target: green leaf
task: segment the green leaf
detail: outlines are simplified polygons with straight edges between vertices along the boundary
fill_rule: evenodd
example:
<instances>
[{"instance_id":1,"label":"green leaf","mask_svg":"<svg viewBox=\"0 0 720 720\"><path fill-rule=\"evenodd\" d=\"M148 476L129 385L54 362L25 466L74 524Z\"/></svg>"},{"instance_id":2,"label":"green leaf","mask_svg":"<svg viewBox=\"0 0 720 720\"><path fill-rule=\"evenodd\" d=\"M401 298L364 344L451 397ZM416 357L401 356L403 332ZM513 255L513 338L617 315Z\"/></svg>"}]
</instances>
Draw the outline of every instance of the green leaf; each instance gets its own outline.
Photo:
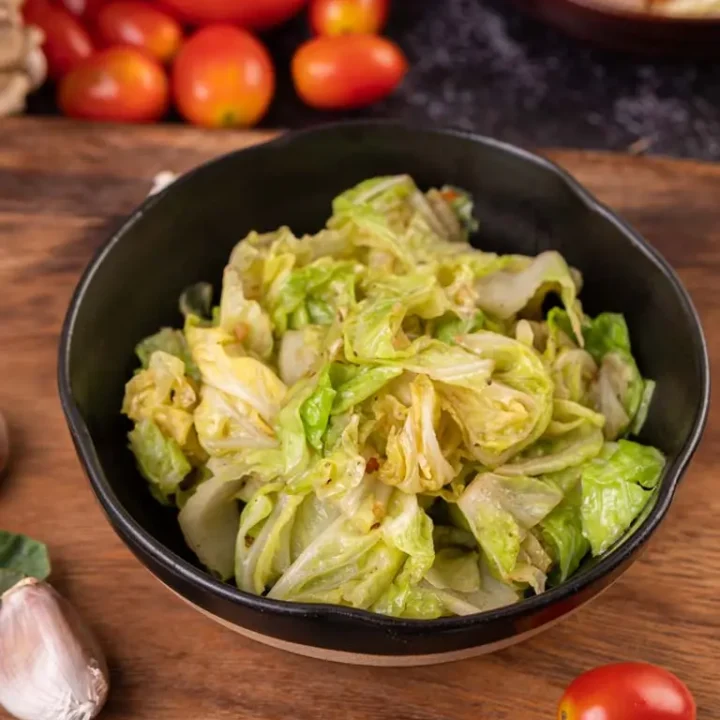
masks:
<instances>
[{"instance_id":1,"label":"green leaf","mask_svg":"<svg viewBox=\"0 0 720 720\"><path fill-rule=\"evenodd\" d=\"M171 328L163 328L163 329L139 342L135 348L135 352L142 365L146 370L150 364L150 357L156 350L160 350L181 359L184 363L190 357L189 354L187 344L181 330L174 330Z\"/></svg>"},{"instance_id":2,"label":"green leaf","mask_svg":"<svg viewBox=\"0 0 720 720\"><path fill-rule=\"evenodd\" d=\"M366 532L357 529L352 522L342 516L333 522L311 542L283 574L267 595L271 598L304 602L332 603L367 609L374 604L396 576L407 557L401 550L386 543L379 528Z\"/></svg>"},{"instance_id":3,"label":"green leaf","mask_svg":"<svg viewBox=\"0 0 720 720\"><path fill-rule=\"evenodd\" d=\"M539 526L541 536L548 550L556 565L556 569L552 574L552 580L554 584L564 581L577 570L581 562L590 550L590 544L583 534L581 514L581 505L582 497L579 486L576 486L550 514L542 520Z\"/></svg>"},{"instance_id":4,"label":"green leaf","mask_svg":"<svg viewBox=\"0 0 720 720\"><path fill-rule=\"evenodd\" d=\"M4 593L25 577L32 577L43 581L50 575L51 567L47 547L42 543L24 535L9 532L0 530L0 594Z\"/></svg>"},{"instance_id":5,"label":"green leaf","mask_svg":"<svg viewBox=\"0 0 720 720\"><path fill-rule=\"evenodd\" d=\"M150 365L151 356L157 351L161 351L176 357L183 361L185 365L185 373L196 381L200 381L200 372L192 358L190 351L182 331L168 328L164 328L154 335L147 337L136 346L136 354L140 360L143 368L147 369Z\"/></svg>"},{"instance_id":6,"label":"green leaf","mask_svg":"<svg viewBox=\"0 0 720 720\"><path fill-rule=\"evenodd\" d=\"M302 495L281 492L278 484L261 487L244 508L240 521L235 553L235 575L237 584L241 589L258 594L262 594L272 587L289 568L292 561L292 534L298 510L306 498Z\"/></svg>"},{"instance_id":7,"label":"green leaf","mask_svg":"<svg viewBox=\"0 0 720 720\"><path fill-rule=\"evenodd\" d=\"M305 399L300 407L300 413L308 442L313 447L320 452L323 447L323 437L325 433L336 393L331 384L327 367L320 373L315 389L309 397Z\"/></svg>"},{"instance_id":8,"label":"green leaf","mask_svg":"<svg viewBox=\"0 0 720 720\"><path fill-rule=\"evenodd\" d=\"M401 570L390 585L376 602L373 609L378 612L395 616L402 616L413 590L432 568L435 558L435 552L433 542L433 522L419 505L416 496L399 492L394 493L388 506L388 519L382 524L383 536L388 544L406 554L407 558Z\"/></svg>"},{"instance_id":9,"label":"green leaf","mask_svg":"<svg viewBox=\"0 0 720 720\"><path fill-rule=\"evenodd\" d=\"M593 319L586 319L583 329L586 349L600 365L599 373L591 391L591 398L593 406L606 417L605 436L608 440L613 440L631 431L638 433L646 416L654 387L654 383L643 380L631 351L630 337L627 325L622 314L604 313Z\"/></svg>"},{"instance_id":10,"label":"green leaf","mask_svg":"<svg viewBox=\"0 0 720 720\"><path fill-rule=\"evenodd\" d=\"M336 395L333 402L331 413L335 415L343 413L371 397L386 385L389 381L402 374L402 368L364 365L360 367L345 365L334 363L329 370L336 389Z\"/></svg>"},{"instance_id":11,"label":"green leaf","mask_svg":"<svg viewBox=\"0 0 720 720\"><path fill-rule=\"evenodd\" d=\"M543 436L525 451L514 458L508 463L496 469L497 473L503 475L526 475L535 476L562 471L581 464L597 456L602 449L604 443L602 430L584 419L575 427L570 427L569 431L557 436Z\"/></svg>"},{"instance_id":12,"label":"green leaf","mask_svg":"<svg viewBox=\"0 0 720 720\"><path fill-rule=\"evenodd\" d=\"M200 370L203 383L222 391L253 407L264 420L269 423L274 419L287 391L286 386L275 373L273 369L260 360L245 354L239 349L237 339L221 327L208 327L188 326L185 331L186 336L193 358Z\"/></svg>"},{"instance_id":13,"label":"green leaf","mask_svg":"<svg viewBox=\"0 0 720 720\"><path fill-rule=\"evenodd\" d=\"M288 393L283 406L277 416L275 426L276 434L280 441L282 454L285 462L285 472L288 476L306 469L310 456L303 418L301 412L304 402L313 394L315 387L315 378L306 378L293 385Z\"/></svg>"},{"instance_id":14,"label":"green leaf","mask_svg":"<svg viewBox=\"0 0 720 720\"><path fill-rule=\"evenodd\" d=\"M487 558L491 568L498 578L507 581L513 579L521 559L522 544L529 530L542 521L562 501L562 494L554 485L535 478L523 477L504 477L490 473L484 473L477 476L465 489L457 504Z\"/></svg>"},{"instance_id":15,"label":"green leaf","mask_svg":"<svg viewBox=\"0 0 720 720\"><path fill-rule=\"evenodd\" d=\"M434 380L451 386L482 390L487 387L495 364L491 357L483 356L483 352L476 353L472 348L458 345L448 345L438 341L431 340L426 342L418 342L415 348L417 352L396 360L387 360L389 365L414 373L423 374ZM457 336L461 345L469 338L476 338L475 334L468 336Z\"/></svg>"},{"instance_id":16,"label":"green leaf","mask_svg":"<svg viewBox=\"0 0 720 720\"><path fill-rule=\"evenodd\" d=\"M459 384L451 380L439 386L445 409L451 414L462 429L469 450L477 460L489 467L501 465L539 438L547 427L553 412L553 384L548 370L536 352L519 341L490 332L482 331L458 338L460 348L446 348L450 350L465 348L486 364L485 381L473 388L472 384L484 378L477 372ZM491 369L492 375L488 384L487 369Z\"/></svg>"},{"instance_id":17,"label":"green leaf","mask_svg":"<svg viewBox=\"0 0 720 720\"><path fill-rule=\"evenodd\" d=\"M309 297L306 304L309 320L312 324L321 325L321 326L330 325L334 322L337 316L336 312L333 308L330 303L322 299Z\"/></svg>"},{"instance_id":18,"label":"green leaf","mask_svg":"<svg viewBox=\"0 0 720 720\"><path fill-rule=\"evenodd\" d=\"M272 320L276 333L282 334L290 327L301 330L306 324L331 325L340 314L344 315L355 302L356 262L337 261L330 258L322 258L301 268L294 268L287 273L269 303Z\"/></svg>"},{"instance_id":19,"label":"green leaf","mask_svg":"<svg viewBox=\"0 0 720 720\"><path fill-rule=\"evenodd\" d=\"M260 357L269 358L273 348L272 326L268 315L262 308L259 302L246 298L240 271L229 265L224 272L222 293L219 314L219 325L230 334L234 333L241 341L243 345Z\"/></svg>"},{"instance_id":20,"label":"green leaf","mask_svg":"<svg viewBox=\"0 0 720 720\"><path fill-rule=\"evenodd\" d=\"M448 589L466 593L474 592L480 589L481 583L479 556L477 552L471 552L458 548L445 548L437 551L432 569L425 575L429 582L439 589Z\"/></svg>"},{"instance_id":21,"label":"green leaf","mask_svg":"<svg viewBox=\"0 0 720 720\"><path fill-rule=\"evenodd\" d=\"M629 331L625 319L621 314L611 313L603 313L583 326L583 334L585 342L585 348L599 363L607 353L618 350L631 354L631 348Z\"/></svg>"},{"instance_id":22,"label":"green leaf","mask_svg":"<svg viewBox=\"0 0 720 720\"><path fill-rule=\"evenodd\" d=\"M395 176L381 176L365 180L333 199L333 214L341 214L346 211L348 207L367 205L378 211L391 215L394 210L409 215L410 211L407 202L417 189L411 177L407 175L399 175Z\"/></svg>"},{"instance_id":23,"label":"green leaf","mask_svg":"<svg viewBox=\"0 0 720 720\"><path fill-rule=\"evenodd\" d=\"M644 382L642 395L639 406L631 425L630 432L634 435L639 435L647 419L650 407L656 387L656 383L651 380L645 380Z\"/></svg>"},{"instance_id":24,"label":"green leaf","mask_svg":"<svg viewBox=\"0 0 720 720\"><path fill-rule=\"evenodd\" d=\"M145 479L150 483L158 498L166 504L170 504L170 498L179 488L182 481L191 471L192 467L175 440L164 436L158 425L148 419L137 423L128 436L130 443L130 448L135 456L139 470Z\"/></svg>"},{"instance_id":25,"label":"green leaf","mask_svg":"<svg viewBox=\"0 0 720 720\"><path fill-rule=\"evenodd\" d=\"M482 558L479 563L480 587L469 592L458 591L449 587L444 589L434 585L430 578L436 583L443 585L447 584L433 572L429 579L424 580L410 592L402 617L421 619L430 619L447 615L470 615L513 604L519 600L520 594L514 586L501 581L492 576L486 561ZM475 584L474 570L470 571L469 559L476 553L466 553L459 566L472 573L473 577L472 582L464 577L459 583L467 587Z\"/></svg>"},{"instance_id":26,"label":"green leaf","mask_svg":"<svg viewBox=\"0 0 720 720\"><path fill-rule=\"evenodd\" d=\"M604 455L588 463L582 467L582 504L581 511L583 534L588 539L594 556L602 554L616 542L631 525L644 508L661 477L665 462L663 455L655 449L622 439L615 445L609 443Z\"/></svg>"},{"instance_id":27,"label":"green leaf","mask_svg":"<svg viewBox=\"0 0 720 720\"><path fill-rule=\"evenodd\" d=\"M285 384L289 386L293 385L310 372L318 362L323 350L323 343L327 334L327 329L316 325L309 325L298 330L288 330L281 338L278 359L279 374Z\"/></svg>"},{"instance_id":28,"label":"green leaf","mask_svg":"<svg viewBox=\"0 0 720 720\"><path fill-rule=\"evenodd\" d=\"M192 412L197 400L195 386L186 375L186 367L182 360L161 350L155 350L150 357L148 368L137 372L126 385L122 411L134 422L149 420L157 424L164 435L174 440L183 451L193 455L198 448L193 426L193 416Z\"/></svg>"},{"instance_id":29,"label":"green leaf","mask_svg":"<svg viewBox=\"0 0 720 720\"><path fill-rule=\"evenodd\" d=\"M427 242L424 236L429 236L434 243L448 243L466 241L469 232L477 228L477 224L472 215L472 200L469 194L456 188L444 187L440 190L432 189L425 193L420 191L411 177L406 175L371 178L346 191L333 201L333 216L329 223L329 227L338 227L348 222L357 224L360 229L366 231L370 228L369 218L374 217L376 223L384 221L387 230L403 237L404 241L414 249L422 249Z\"/></svg>"},{"instance_id":30,"label":"green leaf","mask_svg":"<svg viewBox=\"0 0 720 720\"><path fill-rule=\"evenodd\" d=\"M581 314L577 301L578 288L575 278L563 257L555 251L547 251L534 258L518 258L514 267L507 267L481 277L476 284L475 289L478 295L477 305L482 310L502 319L509 318L524 310L532 313L539 314L544 299L549 292L558 292L576 334L580 334Z\"/></svg>"},{"instance_id":31,"label":"green leaf","mask_svg":"<svg viewBox=\"0 0 720 720\"><path fill-rule=\"evenodd\" d=\"M240 519L240 515L235 498L247 479L243 478L232 481L226 481L221 478L214 477L201 483L194 493L187 501L177 517L186 542L204 565L222 580L227 580L234 575L234 557L235 545Z\"/></svg>"},{"instance_id":32,"label":"green leaf","mask_svg":"<svg viewBox=\"0 0 720 720\"><path fill-rule=\"evenodd\" d=\"M484 328L486 323L486 319L485 315L482 311L478 311L469 317L461 318L455 314L449 313L438 319L434 326L434 337L443 342L450 345L455 344L456 337L475 332Z\"/></svg>"},{"instance_id":33,"label":"green leaf","mask_svg":"<svg viewBox=\"0 0 720 720\"><path fill-rule=\"evenodd\" d=\"M235 397L209 386L205 386L202 391L202 399L194 413L194 423L198 438L203 448L212 456L222 456L248 449L267 449L276 447L278 442L272 429L260 416L252 406Z\"/></svg>"},{"instance_id":34,"label":"green leaf","mask_svg":"<svg viewBox=\"0 0 720 720\"><path fill-rule=\"evenodd\" d=\"M440 402L433 383L424 375L417 375L410 385L411 405L407 419L400 430L393 428L388 436L386 449L387 459L380 471L380 477L387 485L396 486L406 493L437 492L452 481L456 474L456 470L448 461L444 455L438 439L435 426L440 414Z\"/></svg>"},{"instance_id":35,"label":"green leaf","mask_svg":"<svg viewBox=\"0 0 720 720\"><path fill-rule=\"evenodd\" d=\"M390 494L390 489L382 485L377 489L373 483L363 482L365 476L366 460L359 452L358 443L358 417L354 416L346 421L344 428L337 427L332 434L329 432L326 440L324 457L318 458L304 471L296 474L290 479L287 486L291 493L306 493L313 489L320 499L328 502L336 507L359 527L366 529L375 523L374 507L379 491L383 490L386 496Z\"/></svg>"}]
</instances>

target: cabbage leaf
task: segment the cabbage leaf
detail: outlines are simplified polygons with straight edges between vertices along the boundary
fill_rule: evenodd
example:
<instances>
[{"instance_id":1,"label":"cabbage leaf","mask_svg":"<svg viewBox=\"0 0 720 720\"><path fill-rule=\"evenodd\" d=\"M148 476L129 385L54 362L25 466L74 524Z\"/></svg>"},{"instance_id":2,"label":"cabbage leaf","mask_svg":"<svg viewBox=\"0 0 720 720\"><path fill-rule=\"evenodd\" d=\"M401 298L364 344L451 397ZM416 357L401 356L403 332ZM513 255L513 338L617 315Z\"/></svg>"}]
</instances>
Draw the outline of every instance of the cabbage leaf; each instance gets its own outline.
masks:
<instances>
[{"instance_id":1,"label":"cabbage leaf","mask_svg":"<svg viewBox=\"0 0 720 720\"><path fill-rule=\"evenodd\" d=\"M202 281L185 290L178 301L184 327L167 327L137 343L139 366L126 385L122 410L131 423L130 447L155 499L176 509L186 543L209 572L247 592L289 602L329 603L402 618L427 619L476 613L511 604L573 576L589 558L608 552L640 526L658 495L665 459L659 450L624 439L640 432L650 413L655 383L642 377L624 317L616 313L585 314L581 303L582 275L556 250L529 256L488 252L470 242L483 216L476 219L471 194L450 184L423 189L407 173L369 178L337 195L319 232L300 236L285 226L266 232L249 232L233 249L218 288Z\"/></svg>"},{"instance_id":2,"label":"cabbage leaf","mask_svg":"<svg viewBox=\"0 0 720 720\"><path fill-rule=\"evenodd\" d=\"M665 462L663 455L654 448L621 439L617 444L608 444L604 450L604 455L583 466L581 478L582 488L582 501L581 512L583 532L590 544L593 555L599 555L606 551L619 539L645 507L661 477Z\"/></svg>"}]
</instances>

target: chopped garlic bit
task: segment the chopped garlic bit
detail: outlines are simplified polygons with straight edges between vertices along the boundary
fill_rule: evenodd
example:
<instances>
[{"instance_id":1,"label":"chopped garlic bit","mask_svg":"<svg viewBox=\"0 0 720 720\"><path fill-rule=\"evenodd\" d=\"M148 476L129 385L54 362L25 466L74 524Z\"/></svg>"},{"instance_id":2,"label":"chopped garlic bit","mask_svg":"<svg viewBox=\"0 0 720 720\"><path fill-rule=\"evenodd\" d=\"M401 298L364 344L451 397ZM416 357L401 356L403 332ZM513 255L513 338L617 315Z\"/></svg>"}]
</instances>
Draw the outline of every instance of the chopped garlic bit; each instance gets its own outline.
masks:
<instances>
[{"instance_id":1,"label":"chopped garlic bit","mask_svg":"<svg viewBox=\"0 0 720 720\"><path fill-rule=\"evenodd\" d=\"M179 175L171 171L164 171L157 173L153 179L153 184L148 196L152 196L160 192L178 179Z\"/></svg>"}]
</instances>

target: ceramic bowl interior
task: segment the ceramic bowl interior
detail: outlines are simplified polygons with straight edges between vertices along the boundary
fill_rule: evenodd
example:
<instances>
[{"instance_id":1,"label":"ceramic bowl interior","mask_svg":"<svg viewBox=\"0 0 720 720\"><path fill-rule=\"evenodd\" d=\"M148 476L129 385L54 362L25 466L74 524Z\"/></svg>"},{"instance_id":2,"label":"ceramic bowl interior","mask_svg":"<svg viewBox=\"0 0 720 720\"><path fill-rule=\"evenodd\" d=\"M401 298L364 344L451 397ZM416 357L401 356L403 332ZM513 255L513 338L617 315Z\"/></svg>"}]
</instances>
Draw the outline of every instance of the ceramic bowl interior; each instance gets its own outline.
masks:
<instances>
[{"instance_id":1,"label":"ceramic bowl interior","mask_svg":"<svg viewBox=\"0 0 720 720\"><path fill-rule=\"evenodd\" d=\"M227 155L189 174L140 207L98 253L81 280L68 313L61 341L59 379L61 397L76 446L96 493L117 532L156 575L186 599L227 622L261 636L334 651L392 656L435 655L492 646L541 627L595 595L626 567L660 521L699 438L707 411L708 367L702 330L690 300L673 272L648 244L551 163L518 149L485 138L384 124L363 123L341 125L285 136L270 143ZM472 191L480 229L472 241L483 250L534 255L550 248L559 251L584 274L583 304L589 314L611 310L626 314L641 371L659 386L641 440L661 448L670 458L656 503L635 534L599 561L588 563L568 583L511 607L476 616L425 621L400 621L337 607L295 605L251 596L213 579L201 569L183 541L174 512L153 502L126 446L127 421L119 414L124 386L136 366L135 343L163 326L181 324L176 302L184 287L199 281L212 281L217 289L232 247L251 230L268 231L287 224L298 234L318 231L328 216L332 197L364 178L391 173L410 173L422 188L449 183ZM328 635L327 627L342 629Z\"/></svg>"}]
</instances>

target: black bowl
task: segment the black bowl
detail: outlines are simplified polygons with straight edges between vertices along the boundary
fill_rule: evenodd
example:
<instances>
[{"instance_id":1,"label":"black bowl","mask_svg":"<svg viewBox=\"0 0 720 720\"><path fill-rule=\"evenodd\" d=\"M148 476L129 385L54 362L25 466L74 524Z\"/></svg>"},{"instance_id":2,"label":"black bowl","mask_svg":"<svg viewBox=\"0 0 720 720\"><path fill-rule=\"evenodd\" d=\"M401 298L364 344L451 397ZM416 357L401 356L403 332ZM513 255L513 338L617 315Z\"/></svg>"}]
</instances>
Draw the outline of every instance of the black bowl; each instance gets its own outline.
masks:
<instances>
[{"instance_id":1,"label":"black bowl","mask_svg":"<svg viewBox=\"0 0 720 720\"><path fill-rule=\"evenodd\" d=\"M341 661L389 665L433 663L494 650L534 634L597 595L629 567L665 515L679 481L699 441L706 417L709 393L709 369L703 332L693 305L674 272L652 247L556 166L525 151L486 138L379 123L337 125L284 136L269 143L227 155L194 170L154 198L148 199L98 253L79 282L62 331L59 365L60 396L76 448L94 490L117 533L155 576L188 602L245 635L285 649ZM119 411L125 384L135 365L133 350L137 341L163 325L178 324L177 298L185 286L204 279L220 284L222 270L235 243L251 230L270 230L286 223L298 233L317 231L327 218L332 197L368 176L409 172L422 187L450 183L472 191L481 228L474 241L486 250L531 254L555 248L585 274L584 306L591 314L604 310L625 313L641 370L657 382L657 392L641 439L664 450L669 460L655 504L637 529L600 560L587 563L567 583L515 605L473 616L425 621L398 620L338 606L293 604L250 595L216 580L201 569L184 543L173 512L160 507L149 494L126 447L126 424Z\"/></svg>"}]
</instances>

